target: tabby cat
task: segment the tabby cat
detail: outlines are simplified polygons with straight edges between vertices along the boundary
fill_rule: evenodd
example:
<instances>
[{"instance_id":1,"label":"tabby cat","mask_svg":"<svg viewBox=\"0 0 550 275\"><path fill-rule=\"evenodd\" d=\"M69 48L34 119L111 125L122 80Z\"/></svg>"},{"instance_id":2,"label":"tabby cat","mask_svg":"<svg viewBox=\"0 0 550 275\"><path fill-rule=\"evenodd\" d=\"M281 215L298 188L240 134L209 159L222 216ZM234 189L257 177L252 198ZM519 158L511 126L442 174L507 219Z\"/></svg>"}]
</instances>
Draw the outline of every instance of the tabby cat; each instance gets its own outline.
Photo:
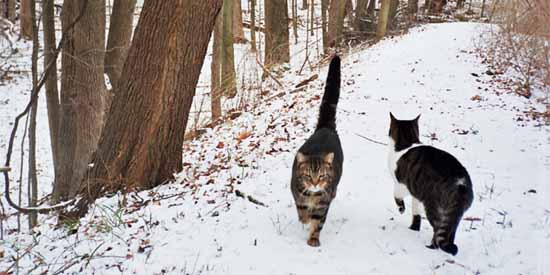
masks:
<instances>
[{"instance_id":1,"label":"tabby cat","mask_svg":"<svg viewBox=\"0 0 550 275\"><path fill-rule=\"evenodd\" d=\"M320 108L317 126L313 134L299 149L294 161L292 170L291 189L296 205L300 222L304 224L309 224L309 235L307 244L311 246L316 247L320 245L319 236L325 222L330 204L336 194L337 187L342 173L343 153L337 132L335 118L340 89L340 57L334 56L330 64L325 89Z\"/></svg>"},{"instance_id":2,"label":"tabby cat","mask_svg":"<svg viewBox=\"0 0 550 275\"><path fill-rule=\"evenodd\" d=\"M439 248L448 253L456 255L458 249L454 242L456 231L464 212L471 206L473 199L472 183L469 174L457 159L447 152L420 143L418 122L420 115L413 120L398 120L390 113L391 120L389 134L390 139L389 148L389 169L394 182L394 198L400 213L406 211L403 199L408 194L412 194L412 223L409 228L416 231L420 230L421 219L419 211L420 202L424 207L426 216L433 228L434 232L431 245L426 247L433 249Z\"/></svg>"}]
</instances>

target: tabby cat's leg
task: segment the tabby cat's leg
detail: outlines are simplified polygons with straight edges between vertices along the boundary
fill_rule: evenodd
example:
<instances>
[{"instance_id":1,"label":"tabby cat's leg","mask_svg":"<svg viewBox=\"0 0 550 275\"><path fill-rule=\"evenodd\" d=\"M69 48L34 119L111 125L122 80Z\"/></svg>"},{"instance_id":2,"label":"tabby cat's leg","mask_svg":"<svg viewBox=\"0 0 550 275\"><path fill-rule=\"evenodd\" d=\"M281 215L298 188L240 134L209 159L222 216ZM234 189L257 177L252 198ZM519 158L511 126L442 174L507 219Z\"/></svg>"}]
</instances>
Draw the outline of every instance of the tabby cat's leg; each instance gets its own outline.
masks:
<instances>
[{"instance_id":1,"label":"tabby cat's leg","mask_svg":"<svg viewBox=\"0 0 550 275\"><path fill-rule=\"evenodd\" d=\"M296 206L298 214L299 220L302 224L307 224L309 220L309 216L307 207L308 206L297 203Z\"/></svg>"},{"instance_id":2,"label":"tabby cat's leg","mask_svg":"<svg viewBox=\"0 0 550 275\"><path fill-rule=\"evenodd\" d=\"M420 230L421 223L420 208L420 201L419 201L414 197L412 197L412 217L413 217L411 226L409 227L411 230L418 231Z\"/></svg>"},{"instance_id":3,"label":"tabby cat's leg","mask_svg":"<svg viewBox=\"0 0 550 275\"><path fill-rule=\"evenodd\" d=\"M317 247L320 246L320 240L319 242L320 233L325 223L328 211L328 205L326 206L313 209L310 217L310 224L309 235L308 239L307 244L313 247Z\"/></svg>"}]
</instances>

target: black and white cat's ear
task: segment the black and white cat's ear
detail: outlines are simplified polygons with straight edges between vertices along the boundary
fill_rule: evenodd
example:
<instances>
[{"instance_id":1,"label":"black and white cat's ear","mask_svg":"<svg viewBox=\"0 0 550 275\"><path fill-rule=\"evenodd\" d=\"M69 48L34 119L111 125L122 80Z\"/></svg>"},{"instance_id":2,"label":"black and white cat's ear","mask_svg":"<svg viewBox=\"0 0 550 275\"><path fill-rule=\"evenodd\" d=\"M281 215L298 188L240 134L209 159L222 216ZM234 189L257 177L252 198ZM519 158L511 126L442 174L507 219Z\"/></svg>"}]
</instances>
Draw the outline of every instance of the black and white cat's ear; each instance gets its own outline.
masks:
<instances>
[{"instance_id":1,"label":"black and white cat's ear","mask_svg":"<svg viewBox=\"0 0 550 275\"><path fill-rule=\"evenodd\" d=\"M332 152L328 153L323 157L323 160L327 163L332 163L334 159L334 153Z\"/></svg>"},{"instance_id":2,"label":"black and white cat's ear","mask_svg":"<svg viewBox=\"0 0 550 275\"><path fill-rule=\"evenodd\" d=\"M412 121L418 122L420 117L421 117L421 114L420 114Z\"/></svg>"},{"instance_id":3,"label":"black and white cat's ear","mask_svg":"<svg viewBox=\"0 0 550 275\"><path fill-rule=\"evenodd\" d=\"M390 111L390 117L391 121L396 121L396 119L392 113Z\"/></svg>"},{"instance_id":4,"label":"black and white cat's ear","mask_svg":"<svg viewBox=\"0 0 550 275\"><path fill-rule=\"evenodd\" d=\"M297 163L302 163L306 161L307 161L307 156L300 152L298 152L296 156Z\"/></svg>"}]
</instances>

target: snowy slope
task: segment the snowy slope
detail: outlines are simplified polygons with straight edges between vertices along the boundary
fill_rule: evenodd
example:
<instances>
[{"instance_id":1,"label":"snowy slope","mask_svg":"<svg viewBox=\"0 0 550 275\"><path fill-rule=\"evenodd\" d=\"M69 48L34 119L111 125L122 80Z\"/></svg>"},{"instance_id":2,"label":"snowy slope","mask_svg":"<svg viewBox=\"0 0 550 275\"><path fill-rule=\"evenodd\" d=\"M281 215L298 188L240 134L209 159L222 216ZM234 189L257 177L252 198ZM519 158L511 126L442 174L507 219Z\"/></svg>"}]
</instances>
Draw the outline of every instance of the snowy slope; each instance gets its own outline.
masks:
<instances>
[{"instance_id":1,"label":"snowy slope","mask_svg":"<svg viewBox=\"0 0 550 275\"><path fill-rule=\"evenodd\" d=\"M66 269L67 274L427 274L550 274L550 151L549 128L514 120L518 112L533 104L510 93L497 96L484 73L486 69L474 52L481 24L454 23L430 25L415 29L405 36L382 41L373 47L347 55L343 59L343 88L337 116L337 125L343 144L345 157L344 174L321 236L321 248L311 248L306 245L307 230L298 221L289 186L292 161L296 150L311 132L314 126L327 67L321 69L319 78L305 91L273 99L254 110L207 133L199 139L185 144L184 169L176 183L162 186L150 192L100 199L89 215L83 218L78 233L69 236L62 230L53 230L56 218L48 218L33 236L10 234L4 243L5 257L0 259L0 272L13 264L9 259L32 247L32 251L20 259L20 274L53 274ZM393 202L391 181L387 169L387 148L361 138L357 134L386 142L390 110L399 118L409 118L421 113L420 127L423 141L451 152L467 167L473 180L476 199L465 217L480 218L476 222L462 221L457 235L458 255L454 257L424 247L431 239L431 228L425 219L421 232L409 231L410 209L400 216ZM262 207L227 191L239 190L268 206ZM283 83L297 83L297 76L288 76ZM478 94L482 101L470 100Z\"/></svg>"}]
</instances>

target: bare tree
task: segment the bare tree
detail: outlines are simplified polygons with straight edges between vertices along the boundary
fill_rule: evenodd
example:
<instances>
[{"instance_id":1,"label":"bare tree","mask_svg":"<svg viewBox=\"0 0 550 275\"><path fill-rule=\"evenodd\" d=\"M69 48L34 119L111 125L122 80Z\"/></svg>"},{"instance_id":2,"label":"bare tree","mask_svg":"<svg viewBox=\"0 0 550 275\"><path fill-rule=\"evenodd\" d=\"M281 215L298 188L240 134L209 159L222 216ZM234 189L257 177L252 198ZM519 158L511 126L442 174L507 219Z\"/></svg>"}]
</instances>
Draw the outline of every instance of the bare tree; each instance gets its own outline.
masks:
<instances>
[{"instance_id":1,"label":"bare tree","mask_svg":"<svg viewBox=\"0 0 550 275\"><path fill-rule=\"evenodd\" d=\"M367 0L357 0L357 4L355 10L355 18L354 22L356 31L366 31L367 29L366 19L367 15L367 10L369 1Z\"/></svg>"},{"instance_id":2,"label":"bare tree","mask_svg":"<svg viewBox=\"0 0 550 275\"><path fill-rule=\"evenodd\" d=\"M21 0L20 5L20 23L21 29L20 27L21 36L26 39L32 39L32 25L31 4L31 0Z\"/></svg>"},{"instance_id":3,"label":"bare tree","mask_svg":"<svg viewBox=\"0 0 550 275\"><path fill-rule=\"evenodd\" d=\"M251 34L251 50L252 52L256 52L257 48L256 50L256 0L249 0L250 2L250 11L251 15L250 16L251 22L251 26L250 30Z\"/></svg>"},{"instance_id":4,"label":"bare tree","mask_svg":"<svg viewBox=\"0 0 550 275\"><path fill-rule=\"evenodd\" d=\"M346 0L331 0L329 11L328 35L329 46L334 47L338 47L342 39L344 21L346 5Z\"/></svg>"},{"instance_id":5,"label":"bare tree","mask_svg":"<svg viewBox=\"0 0 550 275\"><path fill-rule=\"evenodd\" d=\"M409 17L409 20L415 21L416 20L416 16L418 12L418 0L408 0L408 5L407 9Z\"/></svg>"},{"instance_id":6,"label":"bare tree","mask_svg":"<svg viewBox=\"0 0 550 275\"><path fill-rule=\"evenodd\" d=\"M384 37L386 33L388 27L388 23L390 12L391 0L381 0L381 6L380 13L378 19L377 34L377 38L380 39Z\"/></svg>"},{"instance_id":7,"label":"bare tree","mask_svg":"<svg viewBox=\"0 0 550 275\"><path fill-rule=\"evenodd\" d=\"M265 59L265 64L268 68L273 65L285 63L290 61L289 39L288 16L288 8L286 0L265 0Z\"/></svg>"},{"instance_id":8,"label":"bare tree","mask_svg":"<svg viewBox=\"0 0 550 275\"><path fill-rule=\"evenodd\" d=\"M16 0L6 0L7 2L7 18L14 23L16 18L16 5L15 5Z\"/></svg>"},{"instance_id":9,"label":"bare tree","mask_svg":"<svg viewBox=\"0 0 550 275\"><path fill-rule=\"evenodd\" d=\"M55 181L53 196L54 201L65 200L73 197L79 192L79 184L95 150L103 124L105 90L104 85L105 21L105 0L97 0L93 1L63 1L62 26L64 30L72 23L82 10L86 9L82 17L68 33L68 39L64 42L62 60L61 101L61 112L59 144L59 172Z\"/></svg>"},{"instance_id":10,"label":"bare tree","mask_svg":"<svg viewBox=\"0 0 550 275\"><path fill-rule=\"evenodd\" d=\"M59 145L60 111L59 95L57 83L57 63L54 59L55 55L56 42L54 8L54 0L42 0L42 15L43 33L44 55L44 71L48 66L52 66L51 70L54 72L47 75L45 86L46 92L46 98L50 135L50 139L52 151L52 158L54 166L55 175L58 175L59 163L59 154L58 150Z\"/></svg>"},{"instance_id":11,"label":"bare tree","mask_svg":"<svg viewBox=\"0 0 550 275\"><path fill-rule=\"evenodd\" d=\"M233 7L233 17L232 21L233 25L233 30L234 42L237 43L245 43L246 39L244 33L243 25L242 12L241 1L239 0L234 0Z\"/></svg>"},{"instance_id":12,"label":"bare tree","mask_svg":"<svg viewBox=\"0 0 550 275\"><path fill-rule=\"evenodd\" d=\"M233 45L234 41L233 30L233 0L223 0L222 17L222 41L221 48L222 46L221 55L221 85L223 92L223 94L231 98L235 96L237 92L236 81L236 75L234 61L234 49Z\"/></svg>"},{"instance_id":13,"label":"bare tree","mask_svg":"<svg viewBox=\"0 0 550 275\"><path fill-rule=\"evenodd\" d=\"M296 45L298 42L298 25L297 6L297 0L293 0L291 1L292 19L292 27L295 43Z\"/></svg>"},{"instance_id":14,"label":"bare tree","mask_svg":"<svg viewBox=\"0 0 550 275\"><path fill-rule=\"evenodd\" d=\"M322 31L323 49L323 53L327 53L329 47L328 32L328 16L327 16L329 4L329 0L321 0L321 25Z\"/></svg>"},{"instance_id":15,"label":"bare tree","mask_svg":"<svg viewBox=\"0 0 550 275\"><path fill-rule=\"evenodd\" d=\"M221 106L221 98L222 94L221 83L221 50L223 27L223 17L221 13L216 16L214 30L212 36L213 44L212 50L211 73L211 121L214 122L218 120L222 115Z\"/></svg>"},{"instance_id":16,"label":"bare tree","mask_svg":"<svg viewBox=\"0 0 550 275\"><path fill-rule=\"evenodd\" d=\"M113 87L116 87L118 82L130 43L133 27L134 12L136 4L136 0L114 0L112 12L110 19L110 24L108 36L106 52L104 61L105 71L109 78Z\"/></svg>"},{"instance_id":17,"label":"bare tree","mask_svg":"<svg viewBox=\"0 0 550 275\"><path fill-rule=\"evenodd\" d=\"M76 206L76 211L68 214L67 218L86 213L88 204L105 192L119 190L127 190L153 187L173 178L174 173L182 170L182 144L189 113L214 22L222 4L221 0L165 0L163 1L145 1L141 14L113 102L93 160L94 164L87 173L81 193L83 197Z\"/></svg>"},{"instance_id":18,"label":"bare tree","mask_svg":"<svg viewBox=\"0 0 550 275\"><path fill-rule=\"evenodd\" d=\"M31 108L29 127L29 159L28 182L28 202L30 207L33 207L37 205L38 193L38 185L36 157L36 130L37 110L38 102L34 101ZM31 19L32 43L33 43L31 60L32 58L32 79L33 87L36 87L38 83L38 54L39 50L38 29L35 4L35 0L31 0L27 2ZM29 228L32 228L37 225L37 212L29 213Z\"/></svg>"}]
</instances>

